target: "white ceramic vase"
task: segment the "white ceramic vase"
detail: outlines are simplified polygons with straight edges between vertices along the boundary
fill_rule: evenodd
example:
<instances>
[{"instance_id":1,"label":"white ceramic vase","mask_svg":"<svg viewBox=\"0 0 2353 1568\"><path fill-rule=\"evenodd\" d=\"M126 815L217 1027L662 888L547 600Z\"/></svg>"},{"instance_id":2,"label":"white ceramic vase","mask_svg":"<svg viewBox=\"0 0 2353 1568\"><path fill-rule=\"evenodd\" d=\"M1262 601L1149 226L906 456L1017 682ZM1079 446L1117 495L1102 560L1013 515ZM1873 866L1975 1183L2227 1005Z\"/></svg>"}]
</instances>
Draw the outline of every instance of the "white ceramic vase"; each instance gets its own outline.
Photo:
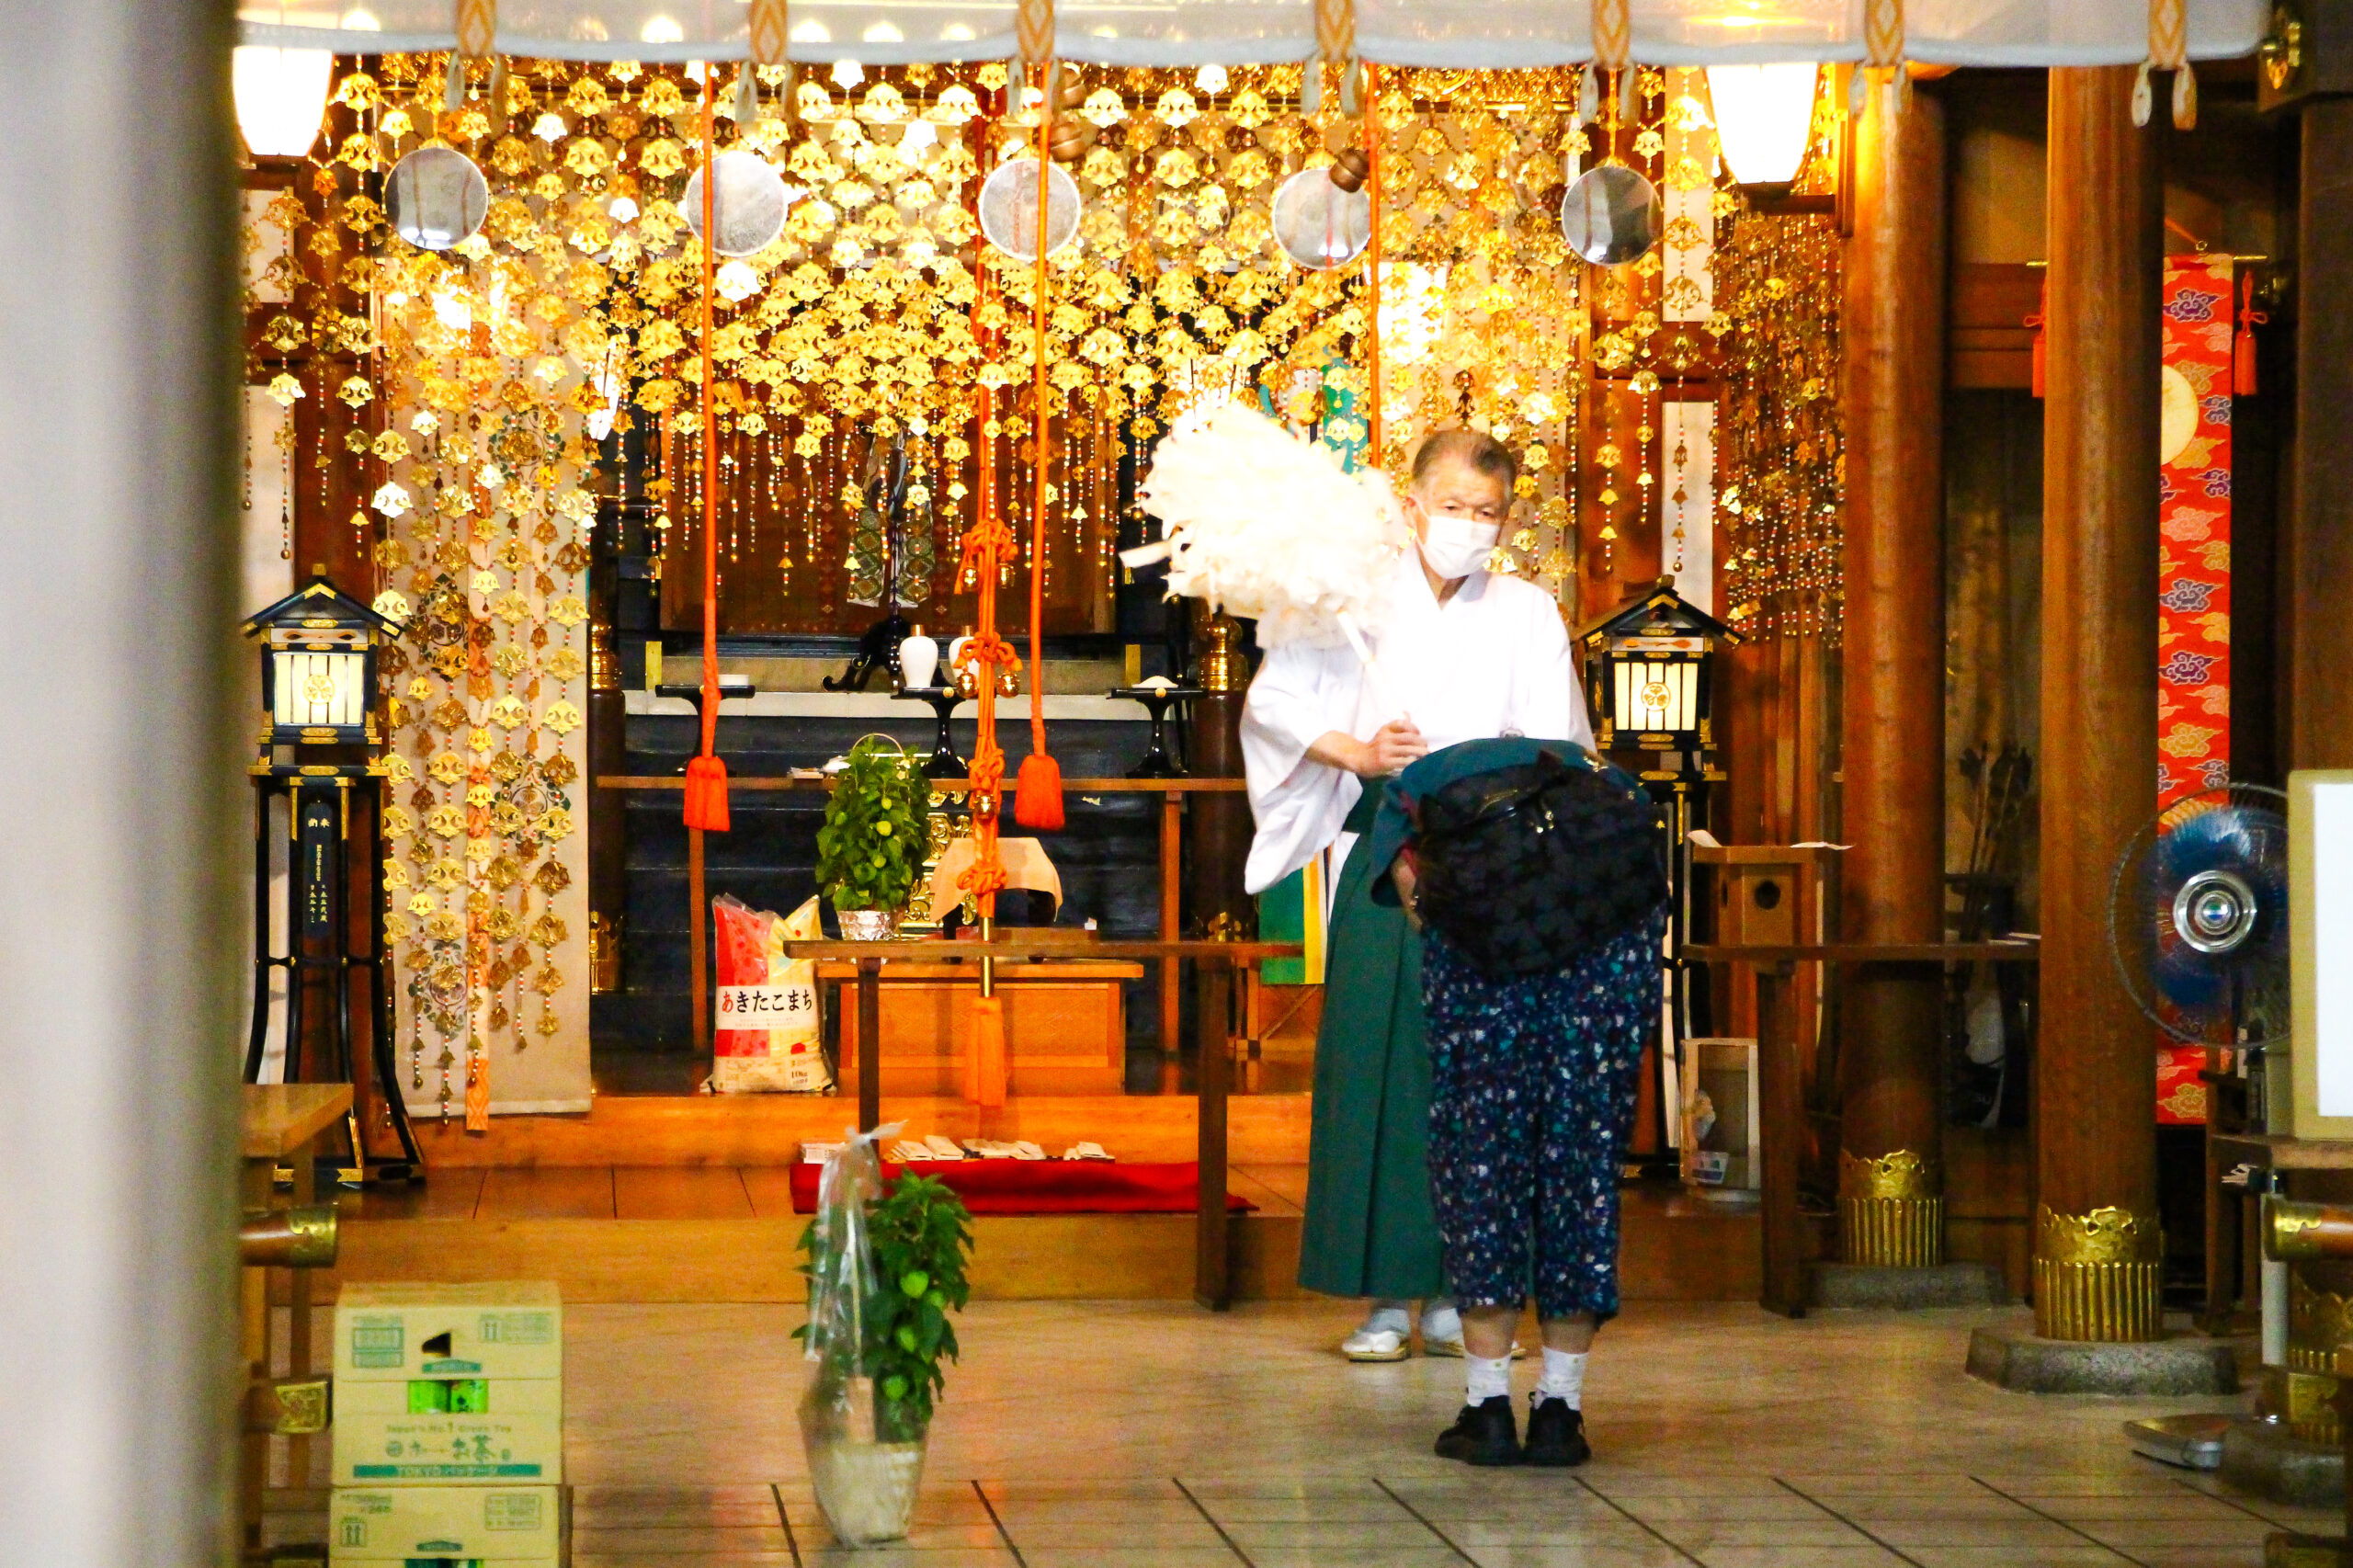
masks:
<instances>
[{"instance_id":1,"label":"white ceramic vase","mask_svg":"<svg viewBox=\"0 0 2353 1568\"><path fill-rule=\"evenodd\" d=\"M918 633L905 639L900 645L899 657L903 687L908 690L932 687L938 673L940 650L936 639Z\"/></svg>"}]
</instances>

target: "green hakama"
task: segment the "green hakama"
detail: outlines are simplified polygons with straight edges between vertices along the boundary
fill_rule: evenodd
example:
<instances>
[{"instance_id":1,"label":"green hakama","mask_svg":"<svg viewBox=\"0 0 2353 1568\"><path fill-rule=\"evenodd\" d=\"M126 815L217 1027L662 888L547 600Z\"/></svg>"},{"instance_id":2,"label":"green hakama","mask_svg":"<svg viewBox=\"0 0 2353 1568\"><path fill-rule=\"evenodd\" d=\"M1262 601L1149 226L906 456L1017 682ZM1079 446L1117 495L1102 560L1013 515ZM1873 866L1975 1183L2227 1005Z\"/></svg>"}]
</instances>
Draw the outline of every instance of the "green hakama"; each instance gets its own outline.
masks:
<instances>
[{"instance_id":1,"label":"green hakama","mask_svg":"<svg viewBox=\"0 0 2353 1568\"><path fill-rule=\"evenodd\" d=\"M1431 1201L1427 1156L1431 1070L1423 1025L1420 938L1399 906L1375 903L1369 837L1381 792L1377 783L1358 801L1346 825L1358 835L1337 881L1328 931L1324 1004L1317 1038L1309 1169L1299 1281L1306 1289L1336 1296L1424 1299L1445 1293L1440 1242Z\"/></svg>"}]
</instances>

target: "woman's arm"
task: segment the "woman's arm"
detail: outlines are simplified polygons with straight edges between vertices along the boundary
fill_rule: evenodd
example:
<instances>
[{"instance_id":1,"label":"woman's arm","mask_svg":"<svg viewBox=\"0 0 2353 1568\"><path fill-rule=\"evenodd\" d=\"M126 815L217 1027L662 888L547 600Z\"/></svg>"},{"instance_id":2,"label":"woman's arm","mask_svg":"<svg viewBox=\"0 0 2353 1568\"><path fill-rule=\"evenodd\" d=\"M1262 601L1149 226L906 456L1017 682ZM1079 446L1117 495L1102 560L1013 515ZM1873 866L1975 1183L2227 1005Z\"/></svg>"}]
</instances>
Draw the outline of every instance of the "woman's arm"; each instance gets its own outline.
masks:
<instances>
[{"instance_id":1,"label":"woman's arm","mask_svg":"<svg viewBox=\"0 0 2353 1568\"><path fill-rule=\"evenodd\" d=\"M1306 759L1370 778L1392 775L1428 752L1427 743L1408 717L1386 724L1369 741L1361 741L1341 731L1327 732L1307 745Z\"/></svg>"}]
</instances>

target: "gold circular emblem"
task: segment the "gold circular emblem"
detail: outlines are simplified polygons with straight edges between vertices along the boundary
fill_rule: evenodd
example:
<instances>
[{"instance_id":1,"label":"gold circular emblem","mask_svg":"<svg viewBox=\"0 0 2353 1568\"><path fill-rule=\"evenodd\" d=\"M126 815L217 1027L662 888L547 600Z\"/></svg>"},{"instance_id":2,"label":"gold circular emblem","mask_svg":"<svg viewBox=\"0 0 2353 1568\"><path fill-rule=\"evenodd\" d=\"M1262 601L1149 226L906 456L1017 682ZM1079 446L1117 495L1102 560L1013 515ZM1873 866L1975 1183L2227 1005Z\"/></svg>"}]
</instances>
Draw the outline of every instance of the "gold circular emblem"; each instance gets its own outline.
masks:
<instances>
[{"instance_id":1,"label":"gold circular emblem","mask_svg":"<svg viewBox=\"0 0 2353 1568\"><path fill-rule=\"evenodd\" d=\"M1649 709L1664 710L1671 704L1671 692L1664 682L1653 681L1646 684L1641 688L1640 697L1643 706Z\"/></svg>"}]
</instances>

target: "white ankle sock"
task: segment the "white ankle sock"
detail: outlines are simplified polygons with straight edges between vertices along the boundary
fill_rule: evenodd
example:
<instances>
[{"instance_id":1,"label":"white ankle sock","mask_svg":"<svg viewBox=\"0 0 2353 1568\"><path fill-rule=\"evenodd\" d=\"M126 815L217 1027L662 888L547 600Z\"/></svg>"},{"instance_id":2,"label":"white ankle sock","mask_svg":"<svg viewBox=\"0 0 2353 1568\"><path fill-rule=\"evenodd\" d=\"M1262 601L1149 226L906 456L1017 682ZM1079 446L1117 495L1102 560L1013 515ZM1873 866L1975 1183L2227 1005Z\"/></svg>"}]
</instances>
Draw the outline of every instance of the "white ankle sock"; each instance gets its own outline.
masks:
<instances>
[{"instance_id":1,"label":"white ankle sock","mask_svg":"<svg viewBox=\"0 0 2353 1568\"><path fill-rule=\"evenodd\" d=\"M1588 1356L1585 1353L1571 1353L1546 1346L1542 1353L1542 1372L1535 1393L1539 1401L1556 1398L1564 1400L1572 1409L1581 1409L1582 1387Z\"/></svg>"},{"instance_id":2,"label":"white ankle sock","mask_svg":"<svg viewBox=\"0 0 2353 1568\"><path fill-rule=\"evenodd\" d=\"M1496 1396L1508 1396L1510 1390L1510 1357L1489 1358L1465 1356L1467 1389L1466 1403L1474 1406Z\"/></svg>"},{"instance_id":3,"label":"white ankle sock","mask_svg":"<svg viewBox=\"0 0 2353 1568\"><path fill-rule=\"evenodd\" d=\"M1404 1336L1410 1333L1412 1321L1410 1302L1376 1300L1362 1327L1362 1332L1389 1331Z\"/></svg>"}]
</instances>

